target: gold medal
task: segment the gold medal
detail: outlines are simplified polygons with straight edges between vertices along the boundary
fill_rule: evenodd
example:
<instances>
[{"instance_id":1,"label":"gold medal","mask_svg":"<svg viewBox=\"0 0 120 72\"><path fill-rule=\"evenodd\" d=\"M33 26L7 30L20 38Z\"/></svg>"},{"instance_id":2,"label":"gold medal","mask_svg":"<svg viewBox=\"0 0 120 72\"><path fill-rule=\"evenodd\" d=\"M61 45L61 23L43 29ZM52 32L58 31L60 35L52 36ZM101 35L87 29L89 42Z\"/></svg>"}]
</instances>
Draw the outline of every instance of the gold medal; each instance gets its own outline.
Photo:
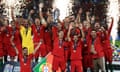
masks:
<instances>
[{"instance_id":1,"label":"gold medal","mask_svg":"<svg viewBox=\"0 0 120 72\"><path fill-rule=\"evenodd\" d=\"M74 48L74 44L72 47Z\"/></svg>"},{"instance_id":2,"label":"gold medal","mask_svg":"<svg viewBox=\"0 0 120 72\"><path fill-rule=\"evenodd\" d=\"M24 61L23 57L22 60L23 61Z\"/></svg>"},{"instance_id":3,"label":"gold medal","mask_svg":"<svg viewBox=\"0 0 120 72\"><path fill-rule=\"evenodd\" d=\"M24 65L27 65L25 62Z\"/></svg>"},{"instance_id":4,"label":"gold medal","mask_svg":"<svg viewBox=\"0 0 120 72\"><path fill-rule=\"evenodd\" d=\"M45 32L48 32L48 30L45 30Z\"/></svg>"},{"instance_id":5,"label":"gold medal","mask_svg":"<svg viewBox=\"0 0 120 72\"><path fill-rule=\"evenodd\" d=\"M73 50L74 53L76 53L76 50Z\"/></svg>"},{"instance_id":6,"label":"gold medal","mask_svg":"<svg viewBox=\"0 0 120 72\"><path fill-rule=\"evenodd\" d=\"M10 34L5 35L8 37L9 35Z\"/></svg>"},{"instance_id":7,"label":"gold medal","mask_svg":"<svg viewBox=\"0 0 120 72\"><path fill-rule=\"evenodd\" d=\"M59 48L62 48L60 45Z\"/></svg>"},{"instance_id":8,"label":"gold medal","mask_svg":"<svg viewBox=\"0 0 120 72\"><path fill-rule=\"evenodd\" d=\"M40 35L40 33L37 34Z\"/></svg>"}]
</instances>

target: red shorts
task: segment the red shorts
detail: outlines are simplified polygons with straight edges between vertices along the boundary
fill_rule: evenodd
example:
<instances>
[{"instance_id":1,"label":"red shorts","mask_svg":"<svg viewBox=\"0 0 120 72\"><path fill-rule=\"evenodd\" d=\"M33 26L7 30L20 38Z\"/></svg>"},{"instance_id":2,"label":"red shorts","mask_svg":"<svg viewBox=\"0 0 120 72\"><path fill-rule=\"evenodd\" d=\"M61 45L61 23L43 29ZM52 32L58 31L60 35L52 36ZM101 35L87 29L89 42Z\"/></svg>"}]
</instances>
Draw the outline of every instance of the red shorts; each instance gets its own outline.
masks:
<instances>
[{"instance_id":1,"label":"red shorts","mask_svg":"<svg viewBox=\"0 0 120 72\"><path fill-rule=\"evenodd\" d=\"M69 50L65 50L65 59L66 61L70 59L70 51Z\"/></svg>"},{"instance_id":2,"label":"red shorts","mask_svg":"<svg viewBox=\"0 0 120 72\"><path fill-rule=\"evenodd\" d=\"M16 44L16 46L19 52L22 52L22 45L20 44Z\"/></svg>"},{"instance_id":3,"label":"red shorts","mask_svg":"<svg viewBox=\"0 0 120 72\"><path fill-rule=\"evenodd\" d=\"M0 57L3 57L4 55L3 51L3 47L1 43L0 44Z\"/></svg>"},{"instance_id":4,"label":"red shorts","mask_svg":"<svg viewBox=\"0 0 120 72\"><path fill-rule=\"evenodd\" d=\"M105 57L106 61L111 62L112 62L112 57L113 51L110 47L109 49L107 49L104 51L105 55Z\"/></svg>"},{"instance_id":5,"label":"red shorts","mask_svg":"<svg viewBox=\"0 0 120 72\"><path fill-rule=\"evenodd\" d=\"M35 54L35 58L36 58L40 57L38 56L45 57L47 53L46 48L44 44L41 44L40 48L39 48ZM35 45L35 47L36 47L36 46Z\"/></svg>"},{"instance_id":6,"label":"red shorts","mask_svg":"<svg viewBox=\"0 0 120 72\"><path fill-rule=\"evenodd\" d=\"M40 47L36 52L34 56L36 57L34 58L38 58L39 57L40 49ZM34 47L35 48L37 45L34 46Z\"/></svg>"},{"instance_id":7,"label":"red shorts","mask_svg":"<svg viewBox=\"0 0 120 72\"><path fill-rule=\"evenodd\" d=\"M61 67L59 68L63 71L65 71L66 66L65 59L60 57L55 56L53 57L53 61L52 65L53 65L52 69L53 71L57 71L59 67Z\"/></svg>"},{"instance_id":8,"label":"red shorts","mask_svg":"<svg viewBox=\"0 0 120 72\"><path fill-rule=\"evenodd\" d=\"M5 50L4 55L8 55L14 57L12 56L16 56L16 52L14 48L10 45L4 45L4 52Z\"/></svg>"},{"instance_id":9,"label":"red shorts","mask_svg":"<svg viewBox=\"0 0 120 72\"><path fill-rule=\"evenodd\" d=\"M92 55L83 55L83 67L85 68L89 68L87 67L93 68L93 64Z\"/></svg>"},{"instance_id":10,"label":"red shorts","mask_svg":"<svg viewBox=\"0 0 120 72\"><path fill-rule=\"evenodd\" d=\"M74 71L79 72L83 72L82 61L80 60L71 60L71 72L76 72Z\"/></svg>"}]
</instances>

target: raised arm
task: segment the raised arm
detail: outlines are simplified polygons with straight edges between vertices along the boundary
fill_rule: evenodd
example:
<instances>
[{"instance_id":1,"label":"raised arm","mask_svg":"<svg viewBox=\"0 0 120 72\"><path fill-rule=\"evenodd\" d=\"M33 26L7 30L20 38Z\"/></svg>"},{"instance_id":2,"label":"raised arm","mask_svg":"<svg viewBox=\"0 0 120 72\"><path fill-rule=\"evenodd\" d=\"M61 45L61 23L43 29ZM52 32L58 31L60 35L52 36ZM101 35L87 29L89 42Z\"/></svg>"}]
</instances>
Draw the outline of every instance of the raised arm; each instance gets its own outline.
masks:
<instances>
[{"instance_id":1,"label":"raised arm","mask_svg":"<svg viewBox=\"0 0 120 72\"><path fill-rule=\"evenodd\" d=\"M69 26L69 27L67 35L68 41L71 41L70 34L71 29L73 28L71 23Z\"/></svg>"},{"instance_id":2,"label":"raised arm","mask_svg":"<svg viewBox=\"0 0 120 72\"><path fill-rule=\"evenodd\" d=\"M42 9L43 7L43 3L40 3L39 6L39 15L42 25L46 27L47 25L47 23L43 16Z\"/></svg>"},{"instance_id":3,"label":"raised arm","mask_svg":"<svg viewBox=\"0 0 120 72\"><path fill-rule=\"evenodd\" d=\"M14 42L13 43L14 36L12 36L10 40L11 43L16 52L17 56L19 53L19 52Z\"/></svg>"},{"instance_id":4,"label":"raised arm","mask_svg":"<svg viewBox=\"0 0 120 72\"><path fill-rule=\"evenodd\" d=\"M41 45L43 41L44 40L40 40L40 41L36 47L33 53L34 54L37 52Z\"/></svg>"},{"instance_id":5,"label":"raised arm","mask_svg":"<svg viewBox=\"0 0 120 72\"><path fill-rule=\"evenodd\" d=\"M81 21L80 16L78 13L75 21L79 23L81 22L80 19Z\"/></svg>"},{"instance_id":6,"label":"raised arm","mask_svg":"<svg viewBox=\"0 0 120 72\"><path fill-rule=\"evenodd\" d=\"M15 21L14 14L13 9L14 11L14 7L11 7L11 16L13 21Z\"/></svg>"},{"instance_id":7,"label":"raised arm","mask_svg":"<svg viewBox=\"0 0 120 72\"><path fill-rule=\"evenodd\" d=\"M90 17L90 12L88 10L86 13L86 19L90 24L90 18L89 15Z\"/></svg>"},{"instance_id":8,"label":"raised arm","mask_svg":"<svg viewBox=\"0 0 120 72\"><path fill-rule=\"evenodd\" d=\"M30 10L28 17L29 22L30 20L30 24L33 24L33 20L31 16L34 12L33 8L32 10Z\"/></svg>"},{"instance_id":9,"label":"raised arm","mask_svg":"<svg viewBox=\"0 0 120 72\"><path fill-rule=\"evenodd\" d=\"M111 17L111 21L112 19L111 24L108 30L108 34L110 35L113 25L114 20L113 17Z\"/></svg>"},{"instance_id":10,"label":"raised arm","mask_svg":"<svg viewBox=\"0 0 120 72\"><path fill-rule=\"evenodd\" d=\"M84 25L80 24L79 28L81 31L82 36L81 40L84 40L85 36L84 32L83 31L83 26Z\"/></svg>"}]
</instances>

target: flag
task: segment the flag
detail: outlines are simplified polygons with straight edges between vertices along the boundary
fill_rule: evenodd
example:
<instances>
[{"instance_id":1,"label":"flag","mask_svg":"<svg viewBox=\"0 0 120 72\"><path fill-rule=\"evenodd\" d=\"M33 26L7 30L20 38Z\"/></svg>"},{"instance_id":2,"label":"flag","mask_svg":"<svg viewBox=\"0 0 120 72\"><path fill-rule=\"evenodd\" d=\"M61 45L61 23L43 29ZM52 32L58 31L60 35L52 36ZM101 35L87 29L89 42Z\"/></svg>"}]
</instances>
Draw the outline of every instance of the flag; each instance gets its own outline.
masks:
<instances>
[{"instance_id":1,"label":"flag","mask_svg":"<svg viewBox=\"0 0 120 72\"><path fill-rule=\"evenodd\" d=\"M40 62L36 65L33 69L34 72L42 72L42 68L41 68L43 64L46 64L46 58L41 58Z\"/></svg>"},{"instance_id":2,"label":"flag","mask_svg":"<svg viewBox=\"0 0 120 72\"><path fill-rule=\"evenodd\" d=\"M40 61L33 69L34 72L52 72L52 63L53 57L51 53L50 53L45 57L40 59Z\"/></svg>"},{"instance_id":3,"label":"flag","mask_svg":"<svg viewBox=\"0 0 120 72\"><path fill-rule=\"evenodd\" d=\"M52 72L52 68L53 56L50 52L46 57L42 58L41 59L40 61L33 69L34 72ZM60 72L60 68L59 70L56 72Z\"/></svg>"}]
</instances>

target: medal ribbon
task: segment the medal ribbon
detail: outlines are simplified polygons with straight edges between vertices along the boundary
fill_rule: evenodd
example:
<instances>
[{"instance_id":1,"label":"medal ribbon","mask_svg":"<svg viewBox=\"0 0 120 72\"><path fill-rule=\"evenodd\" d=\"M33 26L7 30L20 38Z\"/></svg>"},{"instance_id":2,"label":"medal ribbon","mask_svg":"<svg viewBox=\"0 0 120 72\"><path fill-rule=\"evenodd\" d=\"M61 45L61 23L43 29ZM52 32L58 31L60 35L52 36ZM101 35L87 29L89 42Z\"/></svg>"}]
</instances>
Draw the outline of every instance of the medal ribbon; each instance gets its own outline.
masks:
<instances>
[{"instance_id":1,"label":"medal ribbon","mask_svg":"<svg viewBox=\"0 0 120 72\"><path fill-rule=\"evenodd\" d=\"M74 50L76 50L77 46L77 42L74 42Z\"/></svg>"},{"instance_id":2,"label":"medal ribbon","mask_svg":"<svg viewBox=\"0 0 120 72\"><path fill-rule=\"evenodd\" d=\"M40 26L37 26L36 30L37 28L37 33L40 33Z\"/></svg>"},{"instance_id":3,"label":"medal ribbon","mask_svg":"<svg viewBox=\"0 0 120 72\"><path fill-rule=\"evenodd\" d=\"M16 29L15 27L12 32L12 35L15 35Z\"/></svg>"},{"instance_id":4,"label":"medal ribbon","mask_svg":"<svg viewBox=\"0 0 120 72\"><path fill-rule=\"evenodd\" d=\"M59 46L62 47L62 40L59 40Z\"/></svg>"}]
</instances>

